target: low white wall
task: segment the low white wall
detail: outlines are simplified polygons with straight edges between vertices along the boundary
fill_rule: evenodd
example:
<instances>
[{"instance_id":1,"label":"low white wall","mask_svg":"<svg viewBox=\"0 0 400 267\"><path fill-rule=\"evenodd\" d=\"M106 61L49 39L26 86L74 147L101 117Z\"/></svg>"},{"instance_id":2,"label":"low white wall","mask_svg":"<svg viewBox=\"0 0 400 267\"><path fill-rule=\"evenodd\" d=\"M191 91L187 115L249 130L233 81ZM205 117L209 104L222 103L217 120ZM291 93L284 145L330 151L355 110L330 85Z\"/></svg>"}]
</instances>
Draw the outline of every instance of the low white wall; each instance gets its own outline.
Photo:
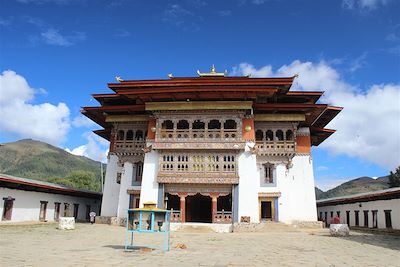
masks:
<instances>
[{"instance_id":1,"label":"low white wall","mask_svg":"<svg viewBox=\"0 0 400 267\"><path fill-rule=\"evenodd\" d=\"M350 204L346 204L334 205L330 206L318 207L318 217L321 211L322 213L322 218L325 218L325 212L327 212L327 220L329 224L333 218L331 218L331 212L333 212L333 216L334 218L339 210L340 212L340 219L341 223L346 223L351 226L355 226L355 211L359 210L359 226L362 227L364 226L364 210L368 210L368 222L369 228L373 228L373 221L372 210L378 210L377 214L378 228L386 228L385 217L384 210L391 210L391 214L392 226L393 229L400 229L400 199L393 199L391 200L380 200L365 202L359 202ZM350 211L350 224L346 220L346 211Z\"/></svg>"},{"instance_id":2,"label":"low white wall","mask_svg":"<svg viewBox=\"0 0 400 267\"><path fill-rule=\"evenodd\" d=\"M119 168L117 162L118 164L118 156L110 154L108 159L105 178L104 185L104 189L102 201L101 216L110 216L114 217L117 216L120 187L120 185L116 181L117 173Z\"/></svg>"},{"instance_id":3,"label":"low white wall","mask_svg":"<svg viewBox=\"0 0 400 267\"><path fill-rule=\"evenodd\" d=\"M158 189L157 177L159 166L159 153L153 149L152 151L145 154L141 187L140 203L140 207L143 207L143 203L148 202L152 202L157 203L158 199Z\"/></svg>"},{"instance_id":4,"label":"low white wall","mask_svg":"<svg viewBox=\"0 0 400 267\"><path fill-rule=\"evenodd\" d=\"M1 203L0 208L0 217L3 213L4 202L3 198L9 197L14 198L11 220L12 222L29 221L39 221L40 205L40 201L47 201L46 218L47 221L54 221L54 214L55 202L60 202L60 217L63 216L64 210L64 203L70 203L70 211L73 212L74 206L73 204L79 204L77 220L86 220L86 205L91 205L91 210L99 214L100 200L98 200L87 198L50 193L46 193L5 188L1 187L0 190L0 199Z\"/></svg>"}]
</instances>

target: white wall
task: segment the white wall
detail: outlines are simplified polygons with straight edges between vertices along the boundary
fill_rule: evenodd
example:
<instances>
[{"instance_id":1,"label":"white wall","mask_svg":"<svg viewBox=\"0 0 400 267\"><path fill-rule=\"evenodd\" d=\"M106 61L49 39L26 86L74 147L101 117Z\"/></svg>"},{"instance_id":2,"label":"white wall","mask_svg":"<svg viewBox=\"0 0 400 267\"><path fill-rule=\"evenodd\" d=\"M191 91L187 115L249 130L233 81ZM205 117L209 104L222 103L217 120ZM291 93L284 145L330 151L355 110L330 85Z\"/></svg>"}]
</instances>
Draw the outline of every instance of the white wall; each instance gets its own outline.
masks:
<instances>
[{"instance_id":1,"label":"white wall","mask_svg":"<svg viewBox=\"0 0 400 267\"><path fill-rule=\"evenodd\" d=\"M87 198L50 193L46 193L31 191L27 191L15 189L10 189L2 187L0 189L0 199L1 203L0 208L0 217L3 213L4 202L3 198L11 197L15 199L13 205L11 221L13 222L28 221L39 221L40 201L47 201L46 218L47 221L54 221L54 214L55 202L61 203L60 208L60 217L62 217L64 212L64 203L69 203L71 212L73 212L74 204L79 204L77 220L86 220L86 205L91 205L91 210L99 214L100 200L96 200Z\"/></svg>"},{"instance_id":2,"label":"white wall","mask_svg":"<svg viewBox=\"0 0 400 267\"><path fill-rule=\"evenodd\" d=\"M239 176L239 183L238 218L239 222L242 215L243 216L250 216L250 220L255 223L259 222L258 199L258 189L260 180L259 176L257 172L256 155L249 152L248 146L253 147L254 143L246 142L246 148L244 152L240 153L239 158L238 166Z\"/></svg>"},{"instance_id":3,"label":"white wall","mask_svg":"<svg viewBox=\"0 0 400 267\"><path fill-rule=\"evenodd\" d=\"M354 211L357 210L359 211L359 226L362 227L364 226L364 210L368 210L368 224L371 229L373 227L372 216L372 210L378 210L378 228L386 228L385 219L385 215L384 210L391 210L391 214L392 224L393 229L400 229L400 199L393 199L391 200L380 200L365 202L359 202L350 204L346 204L334 205L330 206L318 207L318 217L321 211L322 213L322 218L324 218L324 213L327 212L327 219L329 224L332 219L329 213L333 212L333 217L335 217L337 211L340 211L340 219L341 223L348 223L346 220L346 211L350 211L350 226L355 226L355 215Z\"/></svg>"},{"instance_id":4,"label":"white wall","mask_svg":"<svg viewBox=\"0 0 400 267\"><path fill-rule=\"evenodd\" d=\"M102 201L101 215L104 216L113 216L113 217L117 216L120 185L116 181L117 173L119 168L117 162L118 164L118 156L110 154L108 158L107 166L104 185L104 189Z\"/></svg>"},{"instance_id":5,"label":"white wall","mask_svg":"<svg viewBox=\"0 0 400 267\"><path fill-rule=\"evenodd\" d=\"M133 168L133 164L129 162L125 162L124 165L121 179L119 196L118 207L117 217L123 218L127 218L126 217L127 210L129 206L129 195L127 192L127 190L130 186L132 182L133 172L135 169Z\"/></svg>"},{"instance_id":6,"label":"white wall","mask_svg":"<svg viewBox=\"0 0 400 267\"><path fill-rule=\"evenodd\" d=\"M269 185L260 183L264 176L261 164L257 168L257 175L258 179L257 188L257 193L272 193L279 192L282 194L278 199L278 220L282 222L289 223L296 220L303 221L316 221L317 219L316 204L314 186L314 178L312 164L312 160L310 155L296 155L292 160L292 168L287 169L286 164L283 163L275 165L274 177L276 180L273 184Z\"/></svg>"},{"instance_id":7,"label":"white wall","mask_svg":"<svg viewBox=\"0 0 400 267\"><path fill-rule=\"evenodd\" d=\"M140 207L143 207L143 203L148 202L152 202L157 203L158 199L158 188L157 177L159 166L159 153L155 149L145 154L141 187L140 202Z\"/></svg>"},{"instance_id":8,"label":"white wall","mask_svg":"<svg viewBox=\"0 0 400 267\"><path fill-rule=\"evenodd\" d=\"M312 160L310 155L296 155L292 160L292 168L287 169L285 165L279 165L277 169L278 175L278 189L281 193L281 197L278 198L279 221L290 223L295 220L304 221L317 221L317 215L314 182L314 178L312 164Z\"/></svg>"}]
</instances>

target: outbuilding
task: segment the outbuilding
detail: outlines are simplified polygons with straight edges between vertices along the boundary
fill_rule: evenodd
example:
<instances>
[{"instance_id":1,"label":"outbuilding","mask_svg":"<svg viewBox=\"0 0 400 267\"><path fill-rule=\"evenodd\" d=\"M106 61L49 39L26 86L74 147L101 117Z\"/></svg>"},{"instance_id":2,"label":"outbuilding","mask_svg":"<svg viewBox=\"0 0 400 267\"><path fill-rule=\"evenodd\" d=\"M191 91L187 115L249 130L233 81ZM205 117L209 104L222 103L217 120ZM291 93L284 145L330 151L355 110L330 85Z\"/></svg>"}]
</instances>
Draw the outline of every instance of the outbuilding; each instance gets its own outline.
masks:
<instances>
[{"instance_id":1,"label":"outbuilding","mask_svg":"<svg viewBox=\"0 0 400 267\"><path fill-rule=\"evenodd\" d=\"M28 221L58 221L59 218L64 216L73 217L78 221L89 221L89 212L93 211L100 215L102 193L73 188L51 183L12 176L4 174L0 174L0 199L3 203L0 207L1 221L15 222Z\"/></svg>"},{"instance_id":2,"label":"outbuilding","mask_svg":"<svg viewBox=\"0 0 400 267\"><path fill-rule=\"evenodd\" d=\"M339 217L341 223L346 223L351 227L377 228L386 229L400 229L400 187L352 195L319 200L317 202L317 207L319 219L325 222L326 227L332 222L334 217Z\"/></svg>"}]
</instances>

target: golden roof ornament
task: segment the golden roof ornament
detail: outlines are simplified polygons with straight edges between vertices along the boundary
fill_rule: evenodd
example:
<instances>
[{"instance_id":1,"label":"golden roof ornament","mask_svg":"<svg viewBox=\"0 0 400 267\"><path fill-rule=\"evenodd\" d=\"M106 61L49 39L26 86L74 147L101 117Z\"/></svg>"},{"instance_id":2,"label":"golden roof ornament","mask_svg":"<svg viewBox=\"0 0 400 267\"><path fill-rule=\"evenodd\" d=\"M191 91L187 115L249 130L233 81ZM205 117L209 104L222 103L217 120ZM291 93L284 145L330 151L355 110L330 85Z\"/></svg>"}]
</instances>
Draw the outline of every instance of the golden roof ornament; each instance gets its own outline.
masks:
<instances>
[{"instance_id":1,"label":"golden roof ornament","mask_svg":"<svg viewBox=\"0 0 400 267\"><path fill-rule=\"evenodd\" d=\"M211 71L207 73L203 73L198 70L197 69L197 74L201 77L223 77L227 74L227 70L224 71L226 72L216 72L216 70L214 64L213 64L211 68Z\"/></svg>"}]
</instances>

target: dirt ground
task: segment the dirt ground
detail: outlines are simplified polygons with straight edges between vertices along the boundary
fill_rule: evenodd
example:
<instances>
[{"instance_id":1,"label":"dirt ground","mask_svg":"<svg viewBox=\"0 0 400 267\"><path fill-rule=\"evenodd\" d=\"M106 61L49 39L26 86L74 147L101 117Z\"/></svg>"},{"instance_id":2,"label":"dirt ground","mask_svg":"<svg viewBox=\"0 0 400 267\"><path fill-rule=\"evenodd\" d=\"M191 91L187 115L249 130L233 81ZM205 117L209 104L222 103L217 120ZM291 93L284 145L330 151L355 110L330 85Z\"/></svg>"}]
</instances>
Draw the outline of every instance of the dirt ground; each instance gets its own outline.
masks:
<instances>
[{"instance_id":1,"label":"dirt ground","mask_svg":"<svg viewBox=\"0 0 400 267\"><path fill-rule=\"evenodd\" d=\"M171 251L164 253L159 250L140 249L128 252L124 251L124 243L125 235L123 227L95 224L77 224L77 230L64 231L56 229L57 224L32 224L30 225L0 225L0 266L400 266L400 236L352 232L351 236L343 238L330 237L327 229L313 230L303 230L286 227L279 229L268 229L254 233L233 233L187 232L171 232ZM146 234L139 237L135 240L154 244L162 240L161 236L156 237ZM187 248L177 248L178 244L184 244Z\"/></svg>"}]
</instances>

